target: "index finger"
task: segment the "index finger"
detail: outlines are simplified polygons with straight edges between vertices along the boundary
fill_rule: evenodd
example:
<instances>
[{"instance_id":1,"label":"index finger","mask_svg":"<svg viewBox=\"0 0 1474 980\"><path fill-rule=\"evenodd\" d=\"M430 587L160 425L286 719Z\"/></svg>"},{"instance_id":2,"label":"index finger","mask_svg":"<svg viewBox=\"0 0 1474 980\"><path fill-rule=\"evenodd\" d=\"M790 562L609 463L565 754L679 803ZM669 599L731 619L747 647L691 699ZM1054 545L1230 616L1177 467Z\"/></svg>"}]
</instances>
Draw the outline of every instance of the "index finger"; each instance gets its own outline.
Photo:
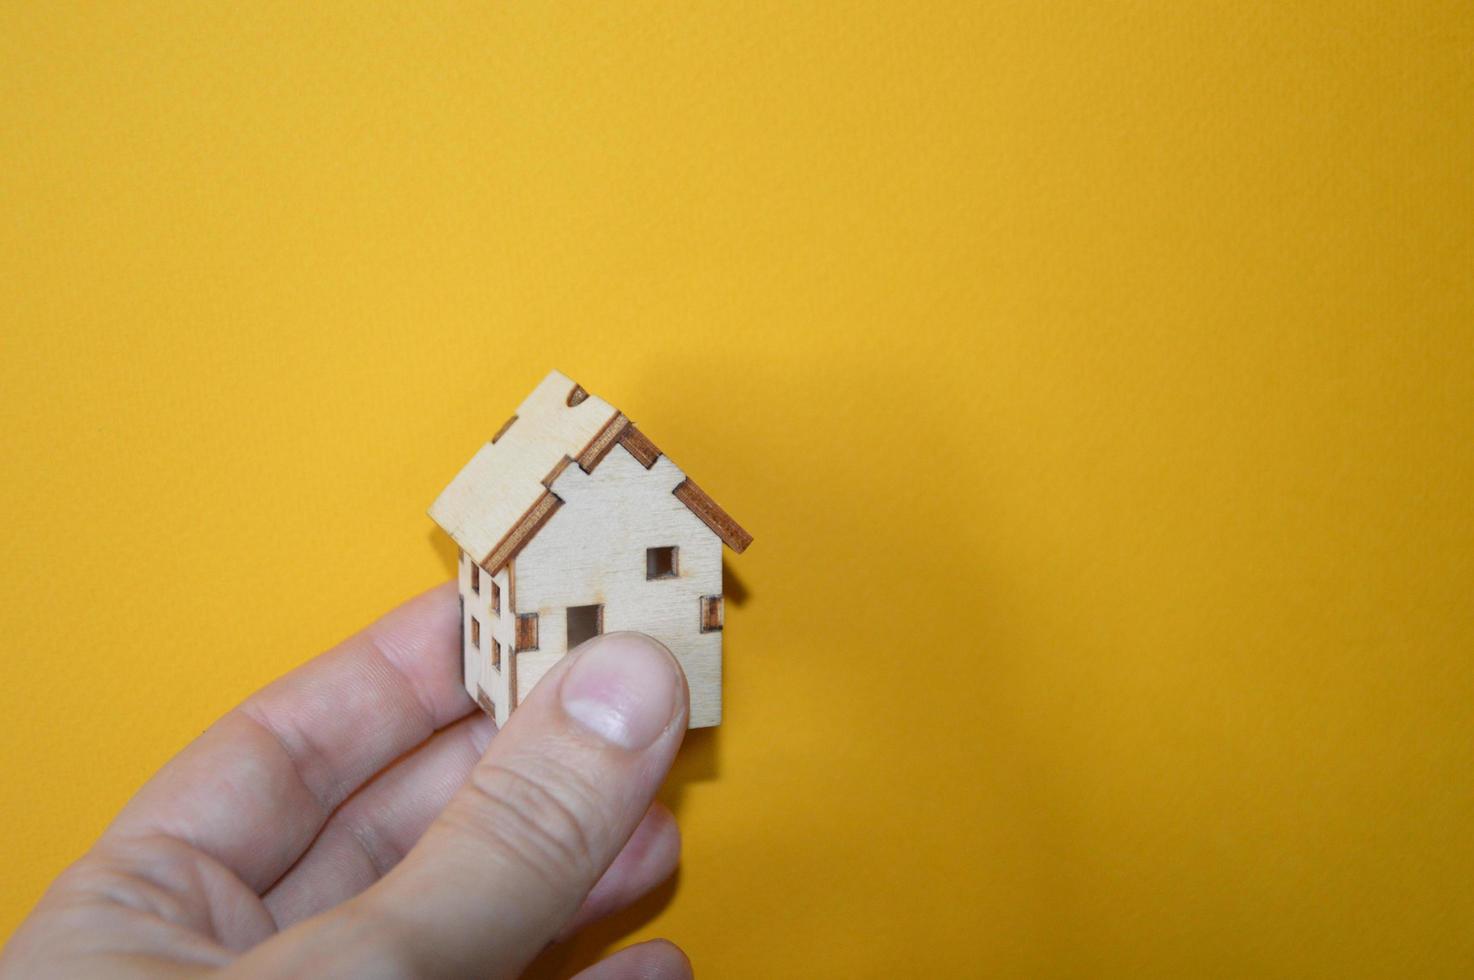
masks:
<instances>
[{"instance_id":1,"label":"index finger","mask_svg":"<svg viewBox=\"0 0 1474 980\"><path fill-rule=\"evenodd\" d=\"M454 583L446 583L411 600L360 633L258 691L188 746L141 789L104 835L140 836L162 834L183 840L221 861L259 892L267 888L295 862L340 803L382 768L474 708L461 683L460 626Z\"/></svg>"}]
</instances>

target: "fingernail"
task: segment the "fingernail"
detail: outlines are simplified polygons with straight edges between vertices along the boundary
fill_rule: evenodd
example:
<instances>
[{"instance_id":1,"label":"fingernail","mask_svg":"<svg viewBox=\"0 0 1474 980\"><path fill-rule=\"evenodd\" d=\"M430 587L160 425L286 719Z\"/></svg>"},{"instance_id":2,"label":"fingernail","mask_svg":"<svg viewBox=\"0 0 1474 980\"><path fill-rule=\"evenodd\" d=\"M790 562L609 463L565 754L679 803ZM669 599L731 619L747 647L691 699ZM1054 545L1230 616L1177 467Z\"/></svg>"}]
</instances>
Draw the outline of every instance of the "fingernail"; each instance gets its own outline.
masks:
<instances>
[{"instance_id":1,"label":"fingernail","mask_svg":"<svg viewBox=\"0 0 1474 980\"><path fill-rule=\"evenodd\" d=\"M637 633L616 633L598 639L582 651L562 684L561 699L564 711L582 727L609 743L631 750L643 749L652 744L673 718L681 682L678 666L668 651L653 640Z\"/></svg>"}]
</instances>

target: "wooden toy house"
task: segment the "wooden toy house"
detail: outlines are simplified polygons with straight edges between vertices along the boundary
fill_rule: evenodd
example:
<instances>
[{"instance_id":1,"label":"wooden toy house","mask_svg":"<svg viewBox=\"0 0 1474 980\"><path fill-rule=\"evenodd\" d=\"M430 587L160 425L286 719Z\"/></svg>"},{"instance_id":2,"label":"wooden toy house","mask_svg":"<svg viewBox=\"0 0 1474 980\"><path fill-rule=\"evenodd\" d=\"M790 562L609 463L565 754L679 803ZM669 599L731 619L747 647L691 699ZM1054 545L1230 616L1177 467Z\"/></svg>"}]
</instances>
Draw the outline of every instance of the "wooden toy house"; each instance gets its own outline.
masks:
<instances>
[{"instance_id":1,"label":"wooden toy house","mask_svg":"<svg viewBox=\"0 0 1474 980\"><path fill-rule=\"evenodd\" d=\"M721 721L721 672L723 609L722 544L742 553L752 538L618 410L556 371L548 375L440 494L428 514L458 544L464 683L471 696L501 725L556 660L585 640L605 632L636 629L665 643L684 668L690 692L690 727L715 726Z\"/></svg>"}]
</instances>

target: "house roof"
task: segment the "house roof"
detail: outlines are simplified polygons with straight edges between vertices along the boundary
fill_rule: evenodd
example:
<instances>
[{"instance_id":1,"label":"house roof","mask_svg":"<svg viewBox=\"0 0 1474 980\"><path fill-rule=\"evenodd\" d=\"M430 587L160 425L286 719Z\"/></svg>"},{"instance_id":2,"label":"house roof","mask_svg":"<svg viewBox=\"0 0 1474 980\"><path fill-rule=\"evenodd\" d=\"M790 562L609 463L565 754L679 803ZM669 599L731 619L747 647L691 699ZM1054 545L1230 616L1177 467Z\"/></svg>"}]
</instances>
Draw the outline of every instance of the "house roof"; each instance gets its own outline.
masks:
<instances>
[{"instance_id":1,"label":"house roof","mask_svg":"<svg viewBox=\"0 0 1474 980\"><path fill-rule=\"evenodd\" d=\"M555 370L549 373L487 444L478 451L432 504L428 514L480 565L492 573L500 570L543 527L563 501L549 488L564 467L575 463L590 473L617 443L648 469L662 453L617 409L587 392L570 379ZM688 477L673 493L735 552L742 552L753 538Z\"/></svg>"}]
</instances>

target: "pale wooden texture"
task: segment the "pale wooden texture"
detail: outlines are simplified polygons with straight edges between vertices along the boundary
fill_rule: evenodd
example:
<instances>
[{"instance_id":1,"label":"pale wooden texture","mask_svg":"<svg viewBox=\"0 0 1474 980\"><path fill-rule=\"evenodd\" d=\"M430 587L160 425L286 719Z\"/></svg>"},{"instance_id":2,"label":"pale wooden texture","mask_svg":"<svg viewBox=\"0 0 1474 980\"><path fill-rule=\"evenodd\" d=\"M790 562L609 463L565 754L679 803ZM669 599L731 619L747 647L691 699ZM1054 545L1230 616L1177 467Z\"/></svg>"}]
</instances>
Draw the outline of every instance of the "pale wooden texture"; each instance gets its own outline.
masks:
<instances>
[{"instance_id":1,"label":"pale wooden texture","mask_svg":"<svg viewBox=\"0 0 1474 980\"><path fill-rule=\"evenodd\" d=\"M483 446L433 504L429 514L461 547L458 581L462 605L463 681L470 695L501 724L557 660L568 652L568 607L601 605L603 632L634 630L651 635L669 647L685 670L691 694L691 728L719 725L722 713L720 604L708 612L702 597L722 596L721 544L743 551L752 538L623 415L558 372L550 372L490 443ZM647 578L647 548L676 547L675 575ZM493 582L500 592L500 608L493 603Z\"/></svg>"},{"instance_id":2,"label":"pale wooden texture","mask_svg":"<svg viewBox=\"0 0 1474 980\"><path fill-rule=\"evenodd\" d=\"M566 403L576 384L557 371L549 373L517 409L516 418L494 443L484 444L430 507L430 515L476 563L484 563L544 500L548 491L545 481L565 457L578 458L619 413L605 401L590 395L573 407Z\"/></svg>"},{"instance_id":3,"label":"pale wooden texture","mask_svg":"<svg viewBox=\"0 0 1474 980\"><path fill-rule=\"evenodd\" d=\"M463 675L464 686L472 698L482 701L482 691L493 705L505 705L507 701L507 682L508 652L512 646L514 620L509 611L511 584L510 570L504 569L494 575L481 570L479 595L472 587L472 570L475 564L462 551L458 571L458 588L464 612L461 628ZM493 666L492 640L502 644L502 665L500 670ZM480 649L471 646L471 623L473 619L480 622ZM500 612L493 608L491 583L500 589ZM504 707L492 715L499 723L505 722L507 713Z\"/></svg>"},{"instance_id":4,"label":"pale wooden texture","mask_svg":"<svg viewBox=\"0 0 1474 980\"><path fill-rule=\"evenodd\" d=\"M591 474L576 466L565 467L551 488L565 502L515 559L518 611L539 613L539 649L519 655L519 700L523 699L551 665L567 651L567 607L602 604L604 631L639 630L669 646L685 670L691 694L691 728L717 725L721 717L721 632L701 632L701 597L722 593L721 540L672 493L686 477L668 457L659 456L648 470L621 445L614 446ZM666 546L678 548L677 575L650 580L646 576L646 549Z\"/></svg>"}]
</instances>

